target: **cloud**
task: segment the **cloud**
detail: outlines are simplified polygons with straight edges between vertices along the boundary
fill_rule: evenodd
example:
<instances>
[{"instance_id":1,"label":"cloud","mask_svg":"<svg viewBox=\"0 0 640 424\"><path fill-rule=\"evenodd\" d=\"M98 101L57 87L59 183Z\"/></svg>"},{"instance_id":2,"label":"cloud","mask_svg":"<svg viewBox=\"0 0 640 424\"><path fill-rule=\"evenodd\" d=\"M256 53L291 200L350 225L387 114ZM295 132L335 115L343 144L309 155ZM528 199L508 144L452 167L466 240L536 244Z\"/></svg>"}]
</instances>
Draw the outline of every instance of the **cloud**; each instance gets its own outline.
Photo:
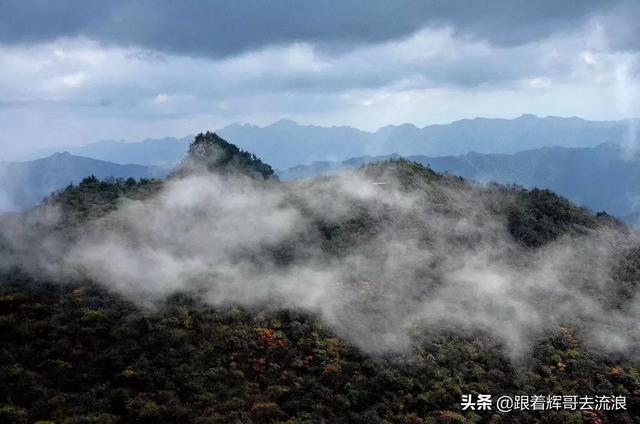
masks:
<instances>
[{"instance_id":1,"label":"cloud","mask_svg":"<svg viewBox=\"0 0 640 424\"><path fill-rule=\"evenodd\" d=\"M38 143L51 146L92 142L99 138L140 139L149 137L180 136L237 121L268 124L285 116L307 123L325 125L346 124L373 130L385 124L412 121L419 125L477 116L514 116L526 112L612 119L634 115L638 100L629 95L637 84L636 76L629 71L622 88L616 76L622 63L631 71L638 65L634 54L608 51L598 43L598 32L580 32L514 47L496 47L485 42L457 37L451 29L425 29L403 39L362 46L347 52L326 51L310 43L297 43L248 52L223 59L167 55L159 59L133 47L105 46L90 40L79 38L29 46L0 47L3 77L0 81L0 95L4 100L0 113L4 139L17 150ZM609 97L614 105L622 95L630 98L619 109L612 108L600 99Z\"/></svg>"},{"instance_id":2,"label":"cloud","mask_svg":"<svg viewBox=\"0 0 640 424\"><path fill-rule=\"evenodd\" d=\"M588 21L588 25L598 28L601 33L601 43L605 43L611 50L630 51L638 51L640 48L640 31L635 23L640 13L640 3L630 0L620 2L615 2L608 6L602 14L593 15Z\"/></svg>"},{"instance_id":3,"label":"cloud","mask_svg":"<svg viewBox=\"0 0 640 424\"><path fill-rule=\"evenodd\" d=\"M411 122L421 126L475 116L514 117L524 113L616 119L637 115L639 99L629 94L638 90L637 51L621 42L638 14L632 3L624 2L506 2L411 2L352 2L286 2L263 2L174 2L118 1L89 5L85 2L2 1L0 11L5 18L0 23L0 123L3 160L13 159L28 148L87 143L107 138L134 139L184 135L240 121L264 125L285 117L316 125L351 125L372 131L384 125Z\"/></svg>"},{"instance_id":4,"label":"cloud","mask_svg":"<svg viewBox=\"0 0 640 424\"><path fill-rule=\"evenodd\" d=\"M301 309L318 315L326 325L368 353L401 352L411 348L414 338L451 331L465 335L490 334L514 357L523 357L540 336L563 325L572 326L595 351L634 354L640 347L637 321L640 317L640 297L636 288L625 294L613 280L616 270L640 243L637 234L603 230L575 238L567 237L535 251L518 246L508 234L505 217L494 212L516 200L513 195L497 190L461 185L452 180L437 182L416 181L407 189L391 172L372 179L353 172L339 177L287 184L203 175L170 181L158 195L146 201L124 201L118 210L84 227L73 240L30 233L29 223L8 222L2 234L24 257L17 257L28 269L40 263L40 271L62 281L88 278L143 304L152 304L178 291L190 292L212 305L234 305ZM34 211L26 218L46 229L56 226L57 212L44 209ZM330 242L322 235L335 231ZM374 181L390 183L375 186Z\"/></svg>"},{"instance_id":5,"label":"cloud","mask_svg":"<svg viewBox=\"0 0 640 424\"><path fill-rule=\"evenodd\" d=\"M159 104L166 103L171 98L166 94L159 94L153 99L154 103Z\"/></svg>"},{"instance_id":6,"label":"cloud","mask_svg":"<svg viewBox=\"0 0 640 424\"><path fill-rule=\"evenodd\" d=\"M182 2L141 0L127 1L119 0L92 4L79 0L64 0L53 3L36 0L8 0L0 4L0 13L4 18L0 24L0 43L41 43L65 37L87 37L106 44L131 45L168 53L222 57L275 45L284 45L296 42L310 42L336 47L358 44L372 44L406 37L427 26L448 26L462 36L469 36L503 46L519 45L543 38L557 32L569 32L583 24L589 17L610 9L615 2L588 0L557 3L553 1L497 0L489 2L401 0L392 4L383 0L350 0L331 2L321 2L286 0L260 1L211 0L207 1L186 0Z\"/></svg>"}]
</instances>

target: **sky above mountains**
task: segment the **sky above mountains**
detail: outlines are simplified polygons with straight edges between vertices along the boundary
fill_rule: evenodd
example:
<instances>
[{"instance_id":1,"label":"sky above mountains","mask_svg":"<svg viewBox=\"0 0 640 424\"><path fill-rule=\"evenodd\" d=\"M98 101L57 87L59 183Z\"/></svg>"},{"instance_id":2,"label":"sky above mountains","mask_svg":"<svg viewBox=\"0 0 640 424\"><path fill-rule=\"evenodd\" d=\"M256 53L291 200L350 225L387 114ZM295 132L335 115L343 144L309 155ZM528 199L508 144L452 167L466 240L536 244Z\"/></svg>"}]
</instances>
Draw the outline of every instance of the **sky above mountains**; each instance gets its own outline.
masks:
<instances>
[{"instance_id":1,"label":"sky above mountains","mask_svg":"<svg viewBox=\"0 0 640 424\"><path fill-rule=\"evenodd\" d=\"M334 1L322 2L283 0L149 1L143 0L106 2L11 0L0 2L0 159L32 149L61 145L85 144L100 139L143 139L149 137L182 136L240 121L264 125L283 117L318 125L349 125L371 131L387 124L412 122L420 126L474 116L514 117L524 113L581 117L604 120L640 116L639 39L640 4L632 1L445 1Z\"/></svg>"}]
</instances>

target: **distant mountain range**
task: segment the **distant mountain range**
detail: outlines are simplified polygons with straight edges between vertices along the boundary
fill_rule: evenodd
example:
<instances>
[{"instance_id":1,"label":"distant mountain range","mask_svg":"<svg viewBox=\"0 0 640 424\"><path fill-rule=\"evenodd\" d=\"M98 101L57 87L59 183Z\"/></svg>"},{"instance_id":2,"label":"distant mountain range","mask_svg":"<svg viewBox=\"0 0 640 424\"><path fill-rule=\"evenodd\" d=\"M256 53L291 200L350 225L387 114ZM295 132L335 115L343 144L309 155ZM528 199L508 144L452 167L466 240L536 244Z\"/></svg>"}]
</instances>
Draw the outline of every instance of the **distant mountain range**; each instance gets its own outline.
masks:
<instances>
[{"instance_id":1,"label":"distant mountain range","mask_svg":"<svg viewBox=\"0 0 640 424\"><path fill-rule=\"evenodd\" d=\"M592 147L569 148L565 147L545 147L527 150L511 154L485 154L473 152L462 155L439 156L407 155L408 159L430 166L436 171L459 175L467 179L483 183L493 182L551 189L576 203L598 211L603 210L630 221L637 219L640 206L640 158L627 154L618 144L608 142ZM32 161L0 163L0 211L19 210L31 207L38 203L47 195L72 183L76 184L90 174L102 179L109 177L158 178L168 175L170 167L126 165L63 153L58 153L46 158ZM399 157L398 153L389 155L356 157L343 161L316 161L306 165L300 165L277 172L280 178L286 180L332 174L359 167L364 164Z\"/></svg>"},{"instance_id":2,"label":"distant mountain range","mask_svg":"<svg viewBox=\"0 0 640 424\"><path fill-rule=\"evenodd\" d=\"M452 173L480 182L496 181L500 183L549 188L580 204L596 210L605 210L620 217L637 214L636 207L640 199L640 163L637 158L627 158L621 146L633 138L631 121L589 121L577 118L539 117L525 115L514 119L493 119L479 118L420 128L409 124L385 127L373 133L347 127L324 127L301 125L289 120L282 120L266 127L232 124L216 133L245 150L253 152L277 169L281 179L303 178L356 167L364 163L399 156L407 157L423 164L430 164L435 170ZM0 210L27 208L37 203L46 195L92 174L98 177L159 177L167 174L170 168L184 158L193 137L149 139L141 142L105 141L69 149L71 153L57 154L29 162L0 164Z\"/></svg>"},{"instance_id":3,"label":"distant mountain range","mask_svg":"<svg viewBox=\"0 0 640 424\"><path fill-rule=\"evenodd\" d=\"M432 125L422 128L409 124L384 127L375 132L371 133L348 127L330 127L303 126L291 121L283 120L264 128L248 125L231 125L220 131L221 135L237 144L242 148L254 152L277 168L282 169L319 160L338 161L365 155L373 156L397 153L404 156L415 155L437 156L465 154L471 151L482 153L510 153L547 146L578 147L592 147L607 141L626 144L630 136L630 121L589 121L578 118L563 118L553 117L539 118L532 115L524 115L514 119L494 119L480 118L460 120L446 125Z\"/></svg>"},{"instance_id":4,"label":"distant mountain range","mask_svg":"<svg viewBox=\"0 0 640 424\"><path fill-rule=\"evenodd\" d=\"M250 125L232 124L216 132L243 149L254 153L277 169L284 169L317 161L341 161L352 157L388 155L394 152L404 156L415 155L438 156L466 154L471 151L482 153L510 153L547 146L578 147L592 147L607 141L626 144L639 134L630 133L631 121L588 121L580 118L538 117L531 115L523 115L514 119L492 119L484 118L466 119L443 125L432 125L420 128L410 124L384 127L374 132L368 132L346 126L330 127L302 125L290 120L282 120L265 127ZM64 150L77 155L119 163L168 166L178 163L184 156L193 136L181 138L150 139L135 143L120 141L104 141L81 147L65 147ZM51 154L54 150L49 149L38 153L35 157Z\"/></svg>"},{"instance_id":5,"label":"distant mountain range","mask_svg":"<svg viewBox=\"0 0 640 424\"><path fill-rule=\"evenodd\" d=\"M408 159L427 165L436 171L458 175L481 183L496 182L504 184L517 184L528 188L535 187L550 189L568 198L574 202L597 211L605 210L621 218L635 219L637 210L640 209L640 157L632 156L615 143L609 142L590 148L546 147L524 151L513 154L484 154L473 152L462 155L452 156L430 157L422 155L409 156ZM307 165L293 167L279 172L280 178L285 180L332 174L358 167L364 164L396 157L400 155L386 155L377 157L369 156L360 157L338 162L317 162Z\"/></svg>"},{"instance_id":6,"label":"distant mountain range","mask_svg":"<svg viewBox=\"0 0 640 424\"><path fill-rule=\"evenodd\" d=\"M92 175L102 179L109 177L136 178L159 178L167 175L169 169L155 166L125 165L72 155L68 153L57 153L46 158L23 162L6 162L0 163L0 211L9 211L26 209L37 204L46 196L57 190L65 187L71 183L76 184L86 177Z\"/></svg>"}]
</instances>

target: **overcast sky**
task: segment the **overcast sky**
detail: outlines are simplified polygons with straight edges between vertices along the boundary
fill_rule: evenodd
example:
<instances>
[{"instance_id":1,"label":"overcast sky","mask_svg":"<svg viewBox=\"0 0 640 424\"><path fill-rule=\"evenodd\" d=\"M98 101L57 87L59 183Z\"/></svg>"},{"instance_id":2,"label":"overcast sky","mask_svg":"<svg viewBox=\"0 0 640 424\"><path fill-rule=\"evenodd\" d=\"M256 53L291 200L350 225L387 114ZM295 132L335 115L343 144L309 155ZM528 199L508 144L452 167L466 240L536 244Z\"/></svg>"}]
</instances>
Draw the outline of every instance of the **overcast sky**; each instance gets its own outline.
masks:
<instances>
[{"instance_id":1,"label":"overcast sky","mask_svg":"<svg viewBox=\"0 0 640 424\"><path fill-rule=\"evenodd\" d=\"M240 121L262 125L284 118L317 125L349 125L368 130L409 121L420 126L476 116L513 117L526 113L605 119L639 116L640 2L591 0L358 0L180 0L89 1L77 0L1 0L0 11L0 159L9 159L29 149L58 145L83 144L103 139L139 140L149 137L180 136Z\"/></svg>"}]
</instances>

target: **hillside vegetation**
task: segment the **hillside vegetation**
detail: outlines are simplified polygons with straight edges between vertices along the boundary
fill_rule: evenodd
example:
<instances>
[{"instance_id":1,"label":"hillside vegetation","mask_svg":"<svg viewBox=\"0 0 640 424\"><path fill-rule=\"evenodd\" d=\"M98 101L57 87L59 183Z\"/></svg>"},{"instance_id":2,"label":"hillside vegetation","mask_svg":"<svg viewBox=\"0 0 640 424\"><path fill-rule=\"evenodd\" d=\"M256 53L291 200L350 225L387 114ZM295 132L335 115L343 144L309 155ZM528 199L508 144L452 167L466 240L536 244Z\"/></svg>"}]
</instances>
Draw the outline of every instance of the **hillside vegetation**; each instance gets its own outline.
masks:
<instances>
[{"instance_id":1,"label":"hillside vegetation","mask_svg":"<svg viewBox=\"0 0 640 424\"><path fill-rule=\"evenodd\" d=\"M397 159L363 167L351 174L292 183L277 182L270 166L211 133L197 135L182 166L168 181L144 180L100 181L93 176L49 198L46 204L15 219L36 241L43 230L56 241L56 250L64 250L91 229L121 225L137 249L144 250L148 234L132 232L119 214L133 209L150 221L158 219L148 208L163 208L165 192L199 184L218 184L265 195L263 214L275 214L292 205L303 225L282 240L271 235L254 246L243 246L232 258L241 264L259 264L257 276L299 277L297 285L307 284L303 266L318 262L343 267L344 286L345 303L328 322L326 311L267 296L266 301L236 302L211 300L220 292L207 292L211 280L197 281L193 290L177 289L159 299L144 300L118 285L108 286L82 273L51 274L43 267L32 270L34 243L16 243L10 233L0 234L0 249L16 263L0 263L0 422L7 423L361 423L640 423L640 365L633 350L609 352L589 340L589 322L578 320L544 329L542 336L532 333L525 354L511 354L508 337L498 337L492 328L423 327L417 324L406 330L411 343L405 348L375 349L382 334L393 331L394 310L383 309L389 305L402 309L407 299L430 296L447 284L437 271L473 246L500 245L500 252L513 252L515 264L570 240L586 241L600 231L625 234L630 230L606 214L594 214L549 191L500 186L479 187L412 162ZM566 411L498 414L494 411L461 411L461 395L469 393L504 394L605 395L627 396L627 411ZM591 295L607 303L612 315L630 313L640 280L640 248L624 248L615 260L606 286L588 286ZM389 258L410 255L380 249L397 241L415 244L418 252L437 252L394 267ZM194 199L180 199L177 225L187 233L199 223L183 206ZM232 206L206 201L198 203L194 217L202 217L217 207L230 207L248 200L234 197ZM224 224L251 225L245 218L216 215ZM50 223L35 219L47 208L60 215ZM180 258L202 251L200 246L178 248ZM213 262L216 252L201 252ZM142 274L155 271L140 264ZM207 171L222 175L207 180ZM100 237L110 240L113 236L103 231ZM196 234L206 240L216 234ZM413 285L397 287L406 280Z\"/></svg>"}]
</instances>

